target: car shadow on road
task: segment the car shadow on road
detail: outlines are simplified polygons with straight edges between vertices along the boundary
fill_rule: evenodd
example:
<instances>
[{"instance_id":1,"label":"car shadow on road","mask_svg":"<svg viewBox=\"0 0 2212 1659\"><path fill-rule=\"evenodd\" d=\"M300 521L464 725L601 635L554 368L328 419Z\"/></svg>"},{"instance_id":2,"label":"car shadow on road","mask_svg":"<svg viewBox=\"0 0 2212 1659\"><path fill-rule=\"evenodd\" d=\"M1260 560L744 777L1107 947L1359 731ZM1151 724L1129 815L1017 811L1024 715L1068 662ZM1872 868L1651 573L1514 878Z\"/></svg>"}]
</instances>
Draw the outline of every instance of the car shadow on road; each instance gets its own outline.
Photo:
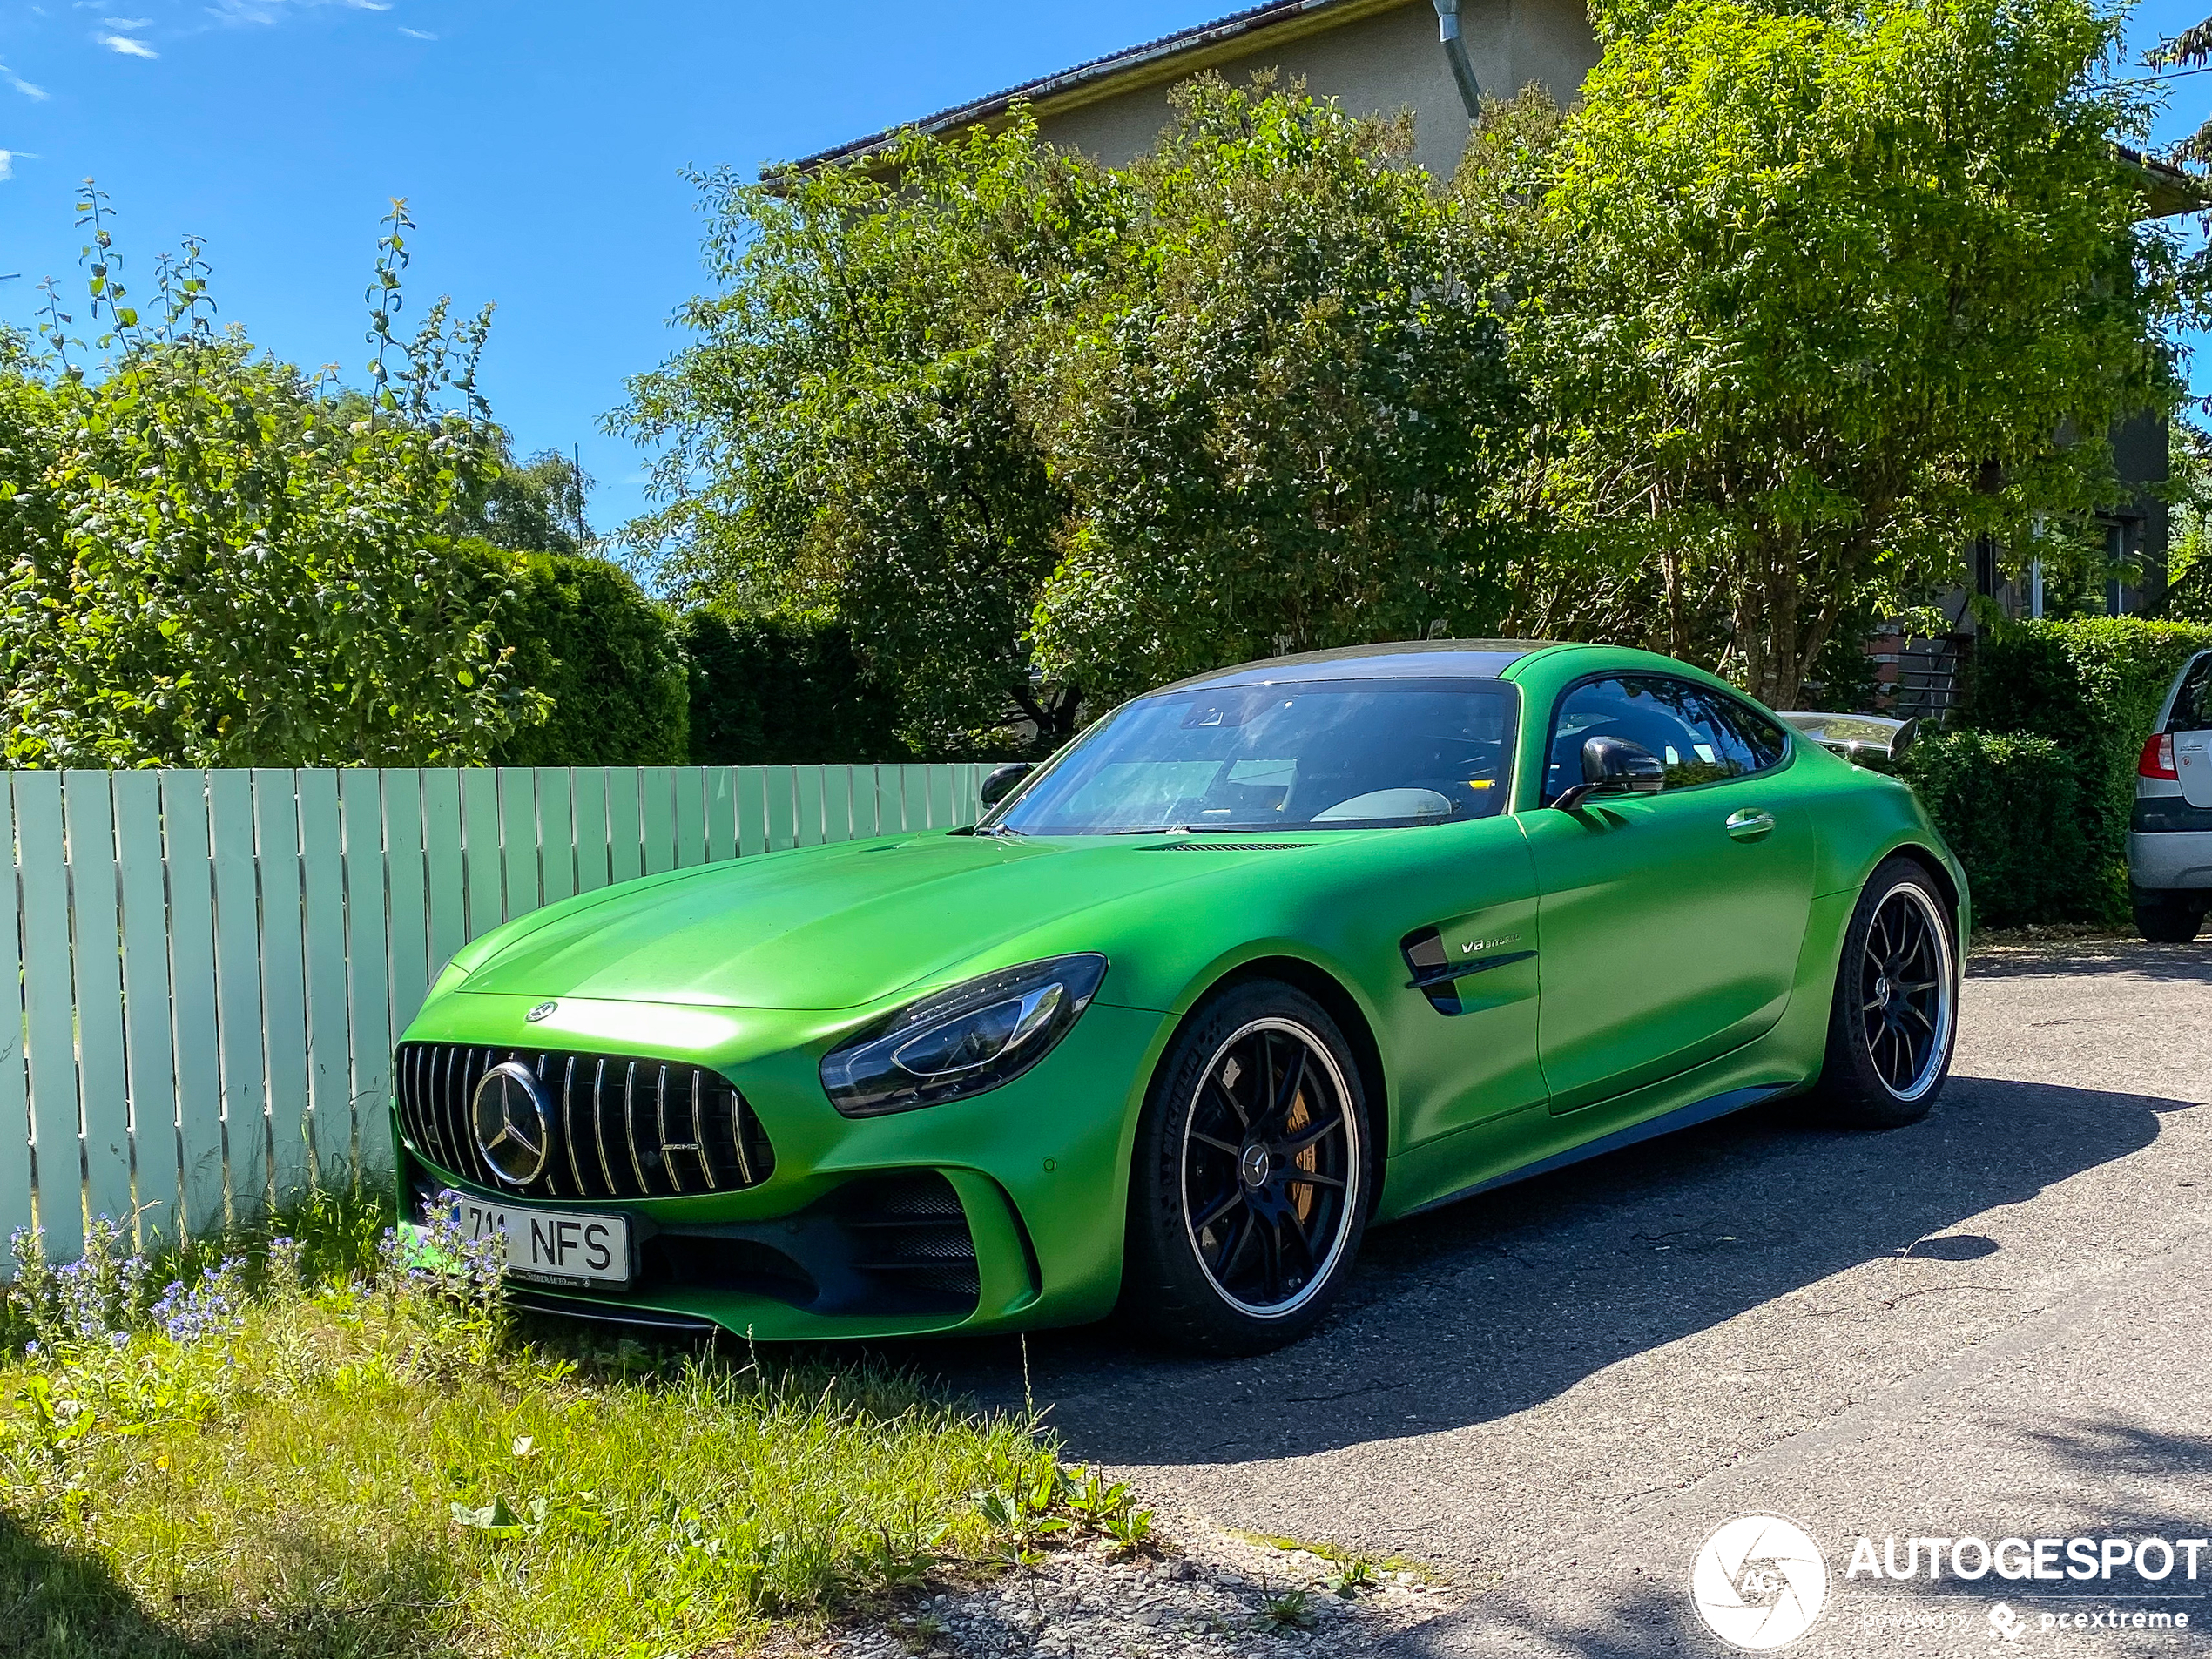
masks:
<instances>
[{"instance_id":1,"label":"car shadow on road","mask_svg":"<svg viewBox=\"0 0 2212 1659\"><path fill-rule=\"evenodd\" d=\"M1553 1398L1596 1372L1877 1258L1915 1255L1963 1262L1995 1255L1993 1240L1958 1231L1959 1222L2149 1144L2163 1116L2193 1103L2134 1094L1959 1076L1928 1120L1885 1135L1809 1127L1799 1107L1783 1102L1509 1187L1371 1234L1348 1292L1318 1332L1286 1350L1252 1360L1216 1363L1149 1352L1116 1325L1030 1336L1025 1354L1010 1340L909 1347L896 1357L991 1405L1035 1399L1076 1458L1120 1465L1204 1464L1289 1457L1497 1420Z\"/></svg>"}]
</instances>

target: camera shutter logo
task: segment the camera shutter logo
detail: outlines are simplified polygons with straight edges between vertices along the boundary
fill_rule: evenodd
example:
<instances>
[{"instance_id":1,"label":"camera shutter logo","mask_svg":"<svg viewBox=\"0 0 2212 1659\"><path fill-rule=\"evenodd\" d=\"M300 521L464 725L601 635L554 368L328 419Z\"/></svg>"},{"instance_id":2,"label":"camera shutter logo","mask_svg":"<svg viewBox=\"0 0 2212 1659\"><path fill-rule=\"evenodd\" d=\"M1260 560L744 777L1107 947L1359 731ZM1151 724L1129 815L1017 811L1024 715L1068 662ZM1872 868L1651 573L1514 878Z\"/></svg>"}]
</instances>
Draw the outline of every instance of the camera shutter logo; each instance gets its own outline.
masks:
<instances>
[{"instance_id":1,"label":"camera shutter logo","mask_svg":"<svg viewBox=\"0 0 2212 1659\"><path fill-rule=\"evenodd\" d=\"M494 1174L502 1182L516 1187L525 1186L543 1173L550 1159L551 1149L551 1117L539 1081L520 1062L509 1061L490 1069L478 1084L472 1097L471 1113L476 1146Z\"/></svg>"},{"instance_id":2,"label":"camera shutter logo","mask_svg":"<svg viewBox=\"0 0 2212 1659\"><path fill-rule=\"evenodd\" d=\"M1690 1598L1707 1627L1725 1642L1746 1650L1763 1651L1782 1649L1805 1633L1816 1621L1826 1599L1828 1576L1824 1557L1811 1537L1791 1521L1773 1515L1754 1514L1731 1520L1715 1531L1698 1551L1689 1578Z\"/></svg>"}]
</instances>

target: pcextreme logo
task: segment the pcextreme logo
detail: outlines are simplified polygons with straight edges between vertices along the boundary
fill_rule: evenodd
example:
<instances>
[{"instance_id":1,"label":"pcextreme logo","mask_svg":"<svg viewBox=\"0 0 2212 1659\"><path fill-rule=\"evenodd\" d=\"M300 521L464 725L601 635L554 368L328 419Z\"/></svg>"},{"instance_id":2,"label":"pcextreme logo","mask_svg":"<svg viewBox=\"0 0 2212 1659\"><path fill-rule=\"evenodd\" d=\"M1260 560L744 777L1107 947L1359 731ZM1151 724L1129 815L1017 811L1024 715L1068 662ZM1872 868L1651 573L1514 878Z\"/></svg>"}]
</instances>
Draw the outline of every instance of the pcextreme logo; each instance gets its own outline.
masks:
<instances>
[{"instance_id":1,"label":"pcextreme logo","mask_svg":"<svg viewBox=\"0 0 2212 1659\"><path fill-rule=\"evenodd\" d=\"M1689 1595L1703 1622L1719 1638L1735 1647L1751 1651L1774 1650L1790 1644L1813 1626L1827 1598L1828 1572L1817 1545L1806 1532L1784 1518L1753 1514L1731 1520L1715 1531L1698 1551L1690 1574Z\"/></svg>"}]
</instances>

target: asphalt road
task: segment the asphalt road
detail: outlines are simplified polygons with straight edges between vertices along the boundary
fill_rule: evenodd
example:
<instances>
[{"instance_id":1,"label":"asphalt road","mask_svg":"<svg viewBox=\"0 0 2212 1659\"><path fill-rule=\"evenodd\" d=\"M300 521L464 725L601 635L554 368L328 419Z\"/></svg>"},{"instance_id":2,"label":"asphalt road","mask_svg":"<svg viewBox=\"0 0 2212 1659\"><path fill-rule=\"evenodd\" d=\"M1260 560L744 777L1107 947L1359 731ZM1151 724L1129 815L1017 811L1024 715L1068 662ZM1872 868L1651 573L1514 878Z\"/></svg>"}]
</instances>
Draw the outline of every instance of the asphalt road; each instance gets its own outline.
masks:
<instances>
[{"instance_id":1,"label":"asphalt road","mask_svg":"<svg viewBox=\"0 0 2212 1659\"><path fill-rule=\"evenodd\" d=\"M1349 1296L1315 1337L1260 1361L1209 1365L1137 1354L1110 1328L1031 1339L1031 1386L1076 1458L1109 1464L1184 1521L1346 1546L1431 1562L1472 1592L1460 1609L1399 1640L1398 1655L1729 1653L1699 1622L1685 1588L1695 1552L1722 1521L1754 1511L1790 1517L1819 1542L1830 1577L1824 1607L1792 1655L2173 1651L2212 1642L2212 1550L2197 1580L1973 1583L1846 1576L1855 1538L2131 1535L2212 1537L2212 1393L2206 1378L2212 1273L2212 949L2090 941L1983 952L1971 961L1953 1081L1931 1118L1902 1132L1862 1136L1805 1126L1784 1106L1739 1116L1373 1233ZM1020 1394L1005 1344L934 1354L951 1380L989 1398ZM2042 1629L2042 1613L2188 1611L2189 1631ZM1989 1620L2000 1600L2024 1624L2005 1641Z\"/></svg>"}]
</instances>

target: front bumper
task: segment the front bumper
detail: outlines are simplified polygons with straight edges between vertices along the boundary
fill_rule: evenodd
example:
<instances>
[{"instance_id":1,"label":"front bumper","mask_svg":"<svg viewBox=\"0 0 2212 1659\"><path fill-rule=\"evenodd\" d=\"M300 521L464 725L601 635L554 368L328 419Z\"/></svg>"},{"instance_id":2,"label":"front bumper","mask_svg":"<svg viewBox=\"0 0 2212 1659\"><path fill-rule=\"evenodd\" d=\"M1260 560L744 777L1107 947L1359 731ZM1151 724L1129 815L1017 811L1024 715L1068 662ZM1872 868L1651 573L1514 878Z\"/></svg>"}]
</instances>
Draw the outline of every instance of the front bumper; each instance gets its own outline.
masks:
<instances>
[{"instance_id":1,"label":"front bumper","mask_svg":"<svg viewBox=\"0 0 2212 1659\"><path fill-rule=\"evenodd\" d=\"M525 1022L536 1000L461 991L433 997L407 1034L408 1042L644 1055L711 1069L740 1091L773 1147L772 1172L741 1190L568 1204L629 1216L637 1241L637 1278L628 1290L585 1292L515 1282L523 1302L585 1315L679 1324L703 1321L761 1340L889 1337L1076 1323L1103 1316L1118 1295L1130 1147L1144 1085L1170 1022L1164 1014L1094 1002L1048 1059L1010 1084L974 1098L873 1119L845 1119L821 1093L819 1056L866 1017L851 1014L672 1008L563 999L543 1022ZM563 1201L519 1197L447 1166L434 1146L417 1143L395 1111L401 1201L411 1208L442 1185L481 1193L515 1210Z\"/></svg>"}]
</instances>

